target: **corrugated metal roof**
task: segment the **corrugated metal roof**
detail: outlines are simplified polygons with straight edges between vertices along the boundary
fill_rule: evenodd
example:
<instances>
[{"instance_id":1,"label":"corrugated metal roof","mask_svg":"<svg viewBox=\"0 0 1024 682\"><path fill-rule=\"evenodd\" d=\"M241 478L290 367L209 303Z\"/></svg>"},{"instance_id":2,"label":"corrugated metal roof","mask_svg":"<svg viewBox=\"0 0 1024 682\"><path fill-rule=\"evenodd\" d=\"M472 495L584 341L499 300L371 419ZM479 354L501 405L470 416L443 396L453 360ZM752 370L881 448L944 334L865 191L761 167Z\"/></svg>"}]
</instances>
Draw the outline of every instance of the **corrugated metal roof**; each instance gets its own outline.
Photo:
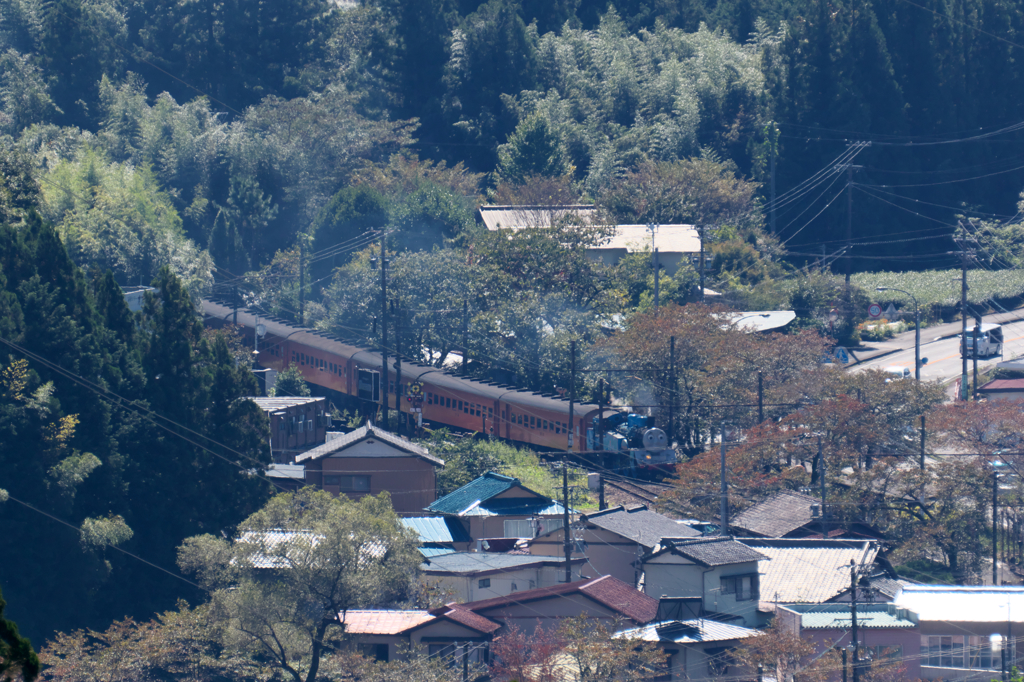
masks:
<instances>
[{"instance_id":1,"label":"corrugated metal roof","mask_svg":"<svg viewBox=\"0 0 1024 682\"><path fill-rule=\"evenodd\" d=\"M708 619L692 619L688 620L659 621L635 628L624 630L615 634L614 638L637 639L650 642L669 642L682 644L737 640L759 635L759 630Z\"/></svg>"},{"instance_id":2,"label":"corrugated metal roof","mask_svg":"<svg viewBox=\"0 0 1024 682\"><path fill-rule=\"evenodd\" d=\"M455 550L449 547L437 546L422 546L417 549L427 559L443 555L455 553Z\"/></svg>"},{"instance_id":3,"label":"corrugated metal roof","mask_svg":"<svg viewBox=\"0 0 1024 682\"><path fill-rule=\"evenodd\" d=\"M435 557L420 566L421 571L429 573L447 573L470 574L486 571L514 570L528 566L551 564L556 565L564 565L564 560L558 557L548 556L475 552L458 552ZM585 561L581 558L579 562Z\"/></svg>"},{"instance_id":4,"label":"corrugated metal roof","mask_svg":"<svg viewBox=\"0 0 1024 682\"><path fill-rule=\"evenodd\" d=\"M300 480L304 480L305 476L305 469L303 465L285 464L270 464L267 470L267 477Z\"/></svg>"},{"instance_id":5,"label":"corrugated metal roof","mask_svg":"<svg viewBox=\"0 0 1024 682\"><path fill-rule=\"evenodd\" d=\"M760 592L763 602L798 603L820 603L828 601L845 591L849 586L849 567L852 560L857 566L869 566L873 564L878 552L877 544L870 541L786 539L741 539L739 541L766 556L770 561L760 564Z\"/></svg>"},{"instance_id":6,"label":"corrugated metal roof","mask_svg":"<svg viewBox=\"0 0 1024 682\"><path fill-rule=\"evenodd\" d=\"M479 210L481 218L488 230L542 228L552 227L557 221L570 216L577 217L587 223L592 223L598 219L598 209L593 205L483 205Z\"/></svg>"},{"instance_id":7,"label":"corrugated metal roof","mask_svg":"<svg viewBox=\"0 0 1024 682\"><path fill-rule=\"evenodd\" d=\"M248 553L245 559L252 567L263 569L284 569L309 561L313 549L323 540L323 536L310 531L300 530L273 529L262 531L245 531L236 540L236 544L247 545ZM381 559L386 553L385 546L377 541L361 545L360 554L362 558L371 557L375 559Z\"/></svg>"},{"instance_id":8,"label":"corrugated metal roof","mask_svg":"<svg viewBox=\"0 0 1024 682\"><path fill-rule=\"evenodd\" d=\"M493 472L489 472L453 492L437 500L426 509L430 512L463 516L507 516L530 515L556 515L564 513L562 505L521 485L518 479ZM514 487L534 494L530 497L492 499L498 495Z\"/></svg>"},{"instance_id":9,"label":"corrugated metal roof","mask_svg":"<svg viewBox=\"0 0 1024 682\"><path fill-rule=\"evenodd\" d=\"M614 226L614 232L610 239L596 247L587 250L624 249L630 253L647 249L652 251L656 246L660 253L699 253L701 249L699 233L694 226L681 224L669 225L657 225L653 240L651 232L647 225L622 224Z\"/></svg>"},{"instance_id":10,"label":"corrugated metal roof","mask_svg":"<svg viewBox=\"0 0 1024 682\"><path fill-rule=\"evenodd\" d=\"M396 635L406 630L434 619L430 612L418 610L412 611L382 610L350 610L344 614L345 634L384 635Z\"/></svg>"},{"instance_id":11,"label":"corrugated metal roof","mask_svg":"<svg viewBox=\"0 0 1024 682\"><path fill-rule=\"evenodd\" d=\"M903 587L894 600L896 605L917 613L921 622L927 621L1004 623L1010 620L1014 623L1024 622L1024 586L993 587L989 586L955 586L909 585Z\"/></svg>"},{"instance_id":12,"label":"corrugated metal roof","mask_svg":"<svg viewBox=\"0 0 1024 682\"><path fill-rule=\"evenodd\" d=\"M262 397L256 396L247 398L252 401L265 411L271 412L297 406L320 402L326 403L326 397Z\"/></svg>"},{"instance_id":13,"label":"corrugated metal roof","mask_svg":"<svg viewBox=\"0 0 1024 682\"><path fill-rule=\"evenodd\" d=\"M788 309L778 311L753 311L729 313L723 315L730 325L737 325L738 329L748 332L759 331L767 331L784 327L796 318L796 312Z\"/></svg>"},{"instance_id":14,"label":"corrugated metal roof","mask_svg":"<svg viewBox=\"0 0 1024 682\"><path fill-rule=\"evenodd\" d=\"M415 531L419 536L421 542L430 543L473 542L471 538L460 523L456 520L444 517L433 516L431 517L408 517L400 519L403 525Z\"/></svg>"},{"instance_id":15,"label":"corrugated metal roof","mask_svg":"<svg viewBox=\"0 0 1024 682\"><path fill-rule=\"evenodd\" d=\"M805 629L849 629L852 625L852 608L850 604L805 604L780 607L785 608L800 614L801 626ZM892 604L863 604L858 604L858 627L872 629L914 628L918 625L905 611Z\"/></svg>"}]
</instances>

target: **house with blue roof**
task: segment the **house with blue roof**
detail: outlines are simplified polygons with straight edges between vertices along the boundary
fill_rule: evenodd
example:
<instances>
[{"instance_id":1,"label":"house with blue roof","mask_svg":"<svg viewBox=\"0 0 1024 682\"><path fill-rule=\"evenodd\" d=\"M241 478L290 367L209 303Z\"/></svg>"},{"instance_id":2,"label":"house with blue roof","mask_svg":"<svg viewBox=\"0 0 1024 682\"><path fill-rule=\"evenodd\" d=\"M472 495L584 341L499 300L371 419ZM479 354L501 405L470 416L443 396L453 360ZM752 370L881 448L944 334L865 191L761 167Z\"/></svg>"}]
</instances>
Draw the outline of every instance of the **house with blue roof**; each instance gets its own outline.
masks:
<instances>
[{"instance_id":1,"label":"house with blue roof","mask_svg":"<svg viewBox=\"0 0 1024 682\"><path fill-rule=\"evenodd\" d=\"M434 502L426 508L428 512L460 520L471 537L475 540L506 538L531 539L539 535L562 527L564 511L562 504L526 487L516 478L493 472L489 472Z\"/></svg>"}]
</instances>

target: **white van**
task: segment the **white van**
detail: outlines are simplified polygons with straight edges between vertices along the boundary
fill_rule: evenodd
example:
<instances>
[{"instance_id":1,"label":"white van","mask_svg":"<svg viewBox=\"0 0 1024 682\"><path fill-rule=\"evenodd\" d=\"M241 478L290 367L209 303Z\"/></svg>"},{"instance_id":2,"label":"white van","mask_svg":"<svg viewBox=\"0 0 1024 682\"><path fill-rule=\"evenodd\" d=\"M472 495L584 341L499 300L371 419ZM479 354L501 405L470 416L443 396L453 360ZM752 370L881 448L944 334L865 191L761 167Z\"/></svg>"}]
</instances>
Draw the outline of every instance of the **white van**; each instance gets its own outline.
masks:
<instances>
[{"instance_id":1,"label":"white van","mask_svg":"<svg viewBox=\"0 0 1024 682\"><path fill-rule=\"evenodd\" d=\"M886 381L891 381L899 379L905 379L910 378L912 374L909 368L901 366L887 366L882 371L893 376L888 377Z\"/></svg>"},{"instance_id":2,"label":"white van","mask_svg":"<svg viewBox=\"0 0 1024 682\"><path fill-rule=\"evenodd\" d=\"M1003 331L1000 324L985 323L980 325L977 343L977 357L990 357L1002 354L1003 340ZM968 327L966 338L966 355L974 358L974 332L973 327Z\"/></svg>"}]
</instances>

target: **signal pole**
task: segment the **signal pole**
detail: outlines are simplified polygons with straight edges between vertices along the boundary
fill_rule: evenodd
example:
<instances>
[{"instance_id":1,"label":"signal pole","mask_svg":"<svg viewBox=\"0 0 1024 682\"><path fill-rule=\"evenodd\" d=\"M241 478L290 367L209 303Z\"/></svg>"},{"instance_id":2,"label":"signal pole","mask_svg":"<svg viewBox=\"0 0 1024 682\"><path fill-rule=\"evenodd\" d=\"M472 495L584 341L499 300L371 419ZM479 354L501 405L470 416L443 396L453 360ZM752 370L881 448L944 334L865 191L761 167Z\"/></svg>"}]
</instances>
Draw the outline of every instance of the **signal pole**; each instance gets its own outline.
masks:
<instances>
[{"instance_id":1,"label":"signal pole","mask_svg":"<svg viewBox=\"0 0 1024 682\"><path fill-rule=\"evenodd\" d=\"M965 401L968 399L968 366L966 333L967 329L967 250L962 240L959 244L961 248L961 266L962 271L961 282L961 313L962 317L961 334L962 365L961 388L961 399Z\"/></svg>"},{"instance_id":2,"label":"signal pole","mask_svg":"<svg viewBox=\"0 0 1024 682\"><path fill-rule=\"evenodd\" d=\"M401 409L402 405L402 386L401 343L402 321L400 309L395 311L394 319L395 321L395 327L396 359L395 363L396 375L395 390L396 396L396 412L397 426L396 431L399 436L403 435L403 413ZM394 307L394 300L392 304Z\"/></svg>"},{"instance_id":3,"label":"signal pole","mask_svg":"<svg viewBox=\"0 0 1024 682\"><path fill-rule=\"evenodd\" d=\"M305 243L304 235L300 233L299 236L299 276L300 280L299 295L299 326L304 326L305 285L305 251L304 247Z\"/></svg>"},{"instance_id":4,"label":"signal pole","mask_svg":"<svg viewBox=\"0 0 1024 682\"><path fill-rule=\"evenodd\" d=\"M571 573L571 565L572 545L570 531L569 499L568 490L568 464L567 460L564 456L562 460L563 480L563 527L565 566L565 582L570 583L572 578Z\"/></svg>"}]
</instances>

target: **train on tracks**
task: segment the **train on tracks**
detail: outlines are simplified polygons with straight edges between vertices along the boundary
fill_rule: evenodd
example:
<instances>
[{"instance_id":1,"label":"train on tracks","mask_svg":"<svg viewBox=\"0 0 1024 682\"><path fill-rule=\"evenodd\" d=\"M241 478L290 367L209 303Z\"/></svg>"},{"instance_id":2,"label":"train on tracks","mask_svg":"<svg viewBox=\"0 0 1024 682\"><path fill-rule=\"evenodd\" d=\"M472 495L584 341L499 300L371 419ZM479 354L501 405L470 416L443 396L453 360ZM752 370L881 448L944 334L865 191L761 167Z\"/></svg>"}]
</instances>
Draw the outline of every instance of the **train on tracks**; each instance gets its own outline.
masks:
<instances>
[{"instance_id":1,"label":"train on tracks","mask_svg":"<svg viewBox=\"0 0 1024 682\"><path fill-rule=\"evenodd\" d=\"M421 417L423 422L493 436L540 450L579 453L579 459L612 469L666 470L676 463L676 456L662 431L651 423L649 418L594 404L576 403L571 420L568 400L555 394L541 394L490 381L458 376L436 367L402 359L400 380L393 356L389 356L386 378L382 381L382 356L378 351L357 347L331 334L294 325L286 321L248 309L231 307L230 302L202 299L201 308L205 324L213 329L235 324L246 344L259 348L257 366L278 371L297 366L306 382L364 414L380 405L383 388L389 410L397 410L403 424L411 426Z\"/></svg>"}]
</instances>

